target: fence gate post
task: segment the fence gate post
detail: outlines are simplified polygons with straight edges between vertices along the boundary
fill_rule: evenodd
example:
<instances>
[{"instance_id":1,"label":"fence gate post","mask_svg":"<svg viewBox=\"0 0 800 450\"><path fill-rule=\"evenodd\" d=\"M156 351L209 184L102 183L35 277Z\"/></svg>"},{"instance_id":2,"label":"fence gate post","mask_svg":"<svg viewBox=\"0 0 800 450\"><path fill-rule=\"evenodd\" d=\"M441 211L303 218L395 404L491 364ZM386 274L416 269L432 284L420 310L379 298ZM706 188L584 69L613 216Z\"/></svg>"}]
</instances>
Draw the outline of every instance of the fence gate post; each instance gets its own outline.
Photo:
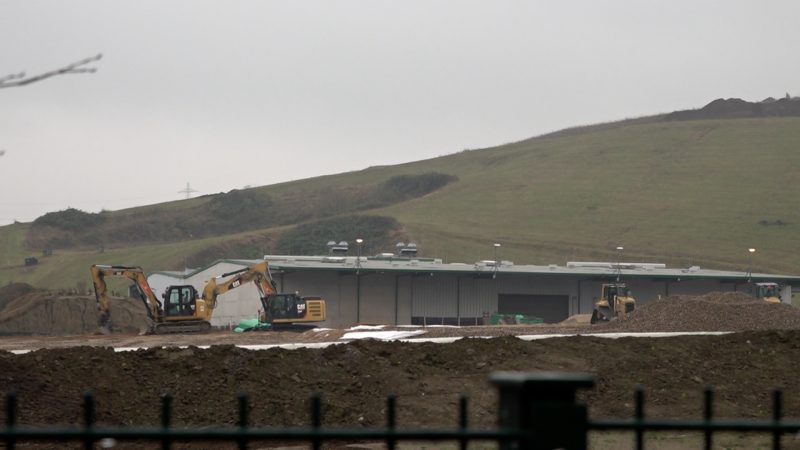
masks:
<instances>
[{"instance_id":1,"label":"fence gate post","mask_svg":"<svg viewBox=\"0 0 800 450\"><path fill-rule=\"evenodd\" d=\"M592 374L556 372L496 372L490 375L490 381L498 388L499 404L499 426L503 428L516 429L531 433L530 437L519 441L505 441L499 447L504 450L519 449L549 450L554 449L582 450L587 448L587 410L585 405L576 402L575 392L581 388L591 388L594 384Z\"/></svg>"}]
</instances>

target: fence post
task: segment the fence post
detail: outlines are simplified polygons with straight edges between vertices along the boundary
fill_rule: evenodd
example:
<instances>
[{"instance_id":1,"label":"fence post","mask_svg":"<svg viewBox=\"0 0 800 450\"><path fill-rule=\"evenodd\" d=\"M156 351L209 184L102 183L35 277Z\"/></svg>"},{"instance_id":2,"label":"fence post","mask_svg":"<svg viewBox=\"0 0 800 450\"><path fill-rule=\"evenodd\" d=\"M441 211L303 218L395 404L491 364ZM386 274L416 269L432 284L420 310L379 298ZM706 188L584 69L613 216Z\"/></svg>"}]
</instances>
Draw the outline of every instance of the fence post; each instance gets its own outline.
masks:
<instances>
[{"instance_id":1,"label":"fence post","mask_svg":"<svg viewBox=\"0 0 800 450\"><path fill-rule=\"evenodd\" d=\"M587 448L587 410L585 405L577 403L575 394L579 388L591 388L594 384L592 374L552 372L496 372L490 375L490 381L498 388L499 404L499 427L531 433L528 437L518 441L504 441L499 448L504 450L519 449L549 449L562 448L568 450L582 450Z\"/></svg>"}]
</instances>

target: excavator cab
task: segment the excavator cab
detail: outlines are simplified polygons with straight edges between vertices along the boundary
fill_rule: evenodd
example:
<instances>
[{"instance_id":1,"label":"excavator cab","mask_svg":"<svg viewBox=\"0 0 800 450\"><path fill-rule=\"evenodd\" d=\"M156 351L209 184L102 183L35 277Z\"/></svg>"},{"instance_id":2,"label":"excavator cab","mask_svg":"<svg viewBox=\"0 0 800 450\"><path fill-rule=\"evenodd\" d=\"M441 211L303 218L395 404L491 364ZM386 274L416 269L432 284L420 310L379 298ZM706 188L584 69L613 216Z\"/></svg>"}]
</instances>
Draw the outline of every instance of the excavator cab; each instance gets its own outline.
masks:
<instances>
[{"instance_id":1,"label":"excavator cab","mask_svg":"<svg viewBox=\"0 0 800 450\"><path fill-rule=\"evenodd\" d=\"M190 285L183 285L181 286L169 286L162 296L165 317L194 317L198 295L194 287Z\"/></svg>"},{"instance_id":2,"label":"excavator cab","mask_svg":"<svg viewBox=\"0 0 800 450\"><path fill-rule=\"evenodd\" d=\"M618 318L624 318L635 309L635 300L626 284L624 283L607 283L601 285L601 294L595 305L590 322L594 324L601 321L609 321Z\"/></svg>"},{"instance_id":3,"label":"excavator cab","mask_svg":"<svg viewBox=\"0 0 800 450\"><path fill-rule=\"evenodd\" d=\"M287 324L309 322L320 322L326 319L325 301L319 297L302 297L295 293L282 293L269 295L261 299L264 310L261 314L260 321L265 323L276 324Z\"/></svg>"}]
</instances>

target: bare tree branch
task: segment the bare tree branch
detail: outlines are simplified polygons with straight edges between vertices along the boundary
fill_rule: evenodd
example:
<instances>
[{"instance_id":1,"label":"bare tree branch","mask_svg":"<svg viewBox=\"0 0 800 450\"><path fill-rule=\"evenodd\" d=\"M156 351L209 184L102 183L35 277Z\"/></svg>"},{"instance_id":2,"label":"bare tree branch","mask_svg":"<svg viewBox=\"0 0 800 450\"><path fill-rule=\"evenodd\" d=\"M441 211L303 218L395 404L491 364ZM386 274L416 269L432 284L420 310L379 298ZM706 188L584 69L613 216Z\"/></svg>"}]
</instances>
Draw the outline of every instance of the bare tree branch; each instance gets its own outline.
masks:
<instances>
[{"instance_id":1,"label":"bare tree branch","mask_svg":"<svg viewBox=\"0 0 800 450\"><path fill-rule=\"evenodd\" d=\"M90 73L94 73L98 69L92 68L87 68L79 67L101 59L103 54L98 55L84 59L68 65L62 68L29 77L23 72L16 74L10 74L0 78L0 88L15 87L23 86L29 84L40 81L53 76L65 74Z\"/></svg>"}]
</instances>

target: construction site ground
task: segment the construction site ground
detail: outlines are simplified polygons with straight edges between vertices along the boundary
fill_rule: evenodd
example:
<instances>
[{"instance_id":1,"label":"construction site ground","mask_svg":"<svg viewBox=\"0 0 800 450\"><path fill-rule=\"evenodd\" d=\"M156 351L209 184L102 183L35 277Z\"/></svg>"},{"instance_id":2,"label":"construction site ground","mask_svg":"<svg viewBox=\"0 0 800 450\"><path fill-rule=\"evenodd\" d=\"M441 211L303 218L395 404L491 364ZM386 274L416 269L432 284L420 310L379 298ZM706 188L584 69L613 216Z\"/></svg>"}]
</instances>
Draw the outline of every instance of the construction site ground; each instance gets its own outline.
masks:
<instances>
[{"instance_id":1,"label":"construction site ground","mask_svg":"<svg viewBox=\"0 0 800 450\"><path fill-rule=\"evenodd\" d=\"M768 305L741 294L721 293L698 297L676 295L639 307L627 320L592 326L581 316L556 325L410 328L384 326L380 331L422 331L407 341L385 341L377 339L345 339L352 329L316 329L238 333L223 331L201 334L142 336L133 327L110 335L52 332L58 327L42 324L48 335L27 335L11 326L7 300L0 317L0 381L0 393L17 392L20 423L34 425L80 423L82 394L94 392L98 425L159 425L160 397L168 391L173 397L174 426L233 426L238 418L237 394L247 393L251 401L250 424L257 426L297 426L310 424L310 396L320 393L323 404L323 425L355 427L383 426L386 420L386 396L396 395L398 427L423 428L456 427L460 395L468 396L469 425L488 429L497 423L497 396L488 376L494 371L559 371L591 373L596 385L578 395L588 405L590 417L632 417L636 386L645 388L645 414L655 417L701 418L703 413L703 387L715 386L715 417L771 418L772 389L783 388L783 415L800 418L800 377L796 376L800 353L800 311L788 305ZM647 434L648 448L672 449L702 446L702 436L683 432ZM714 437L717 448L744 448L769 447L769 437L728 433ZM720 335L603 338L584 335L591 333L658 332L731 332ZM591 434L592 449L631 448L632 434ZM236 346L325 342L342 343L319 348L253 350ZM40 293L18 320L36 322L24 316L40 308L33 303L59 300L51 294ZM574 336L527 341L514 335L569 334ZM339 443L328 448L381 448L373 443ZM409 448L458 448L455 444L410 443ZM451 343L419 342L420 338L466 337ZM114 448L155 448L156 444L120 443ZM783 436L784 448L800 448L794 436ZM252 448L298 445L286 443L260 443ZM219 448L219 444L192 444L186 448ZM73 304L74 315L87 312ZM81 303L75 295L65 302ZM59 313L45 319L59 321Z\"/></svg>"}]
</instances>

